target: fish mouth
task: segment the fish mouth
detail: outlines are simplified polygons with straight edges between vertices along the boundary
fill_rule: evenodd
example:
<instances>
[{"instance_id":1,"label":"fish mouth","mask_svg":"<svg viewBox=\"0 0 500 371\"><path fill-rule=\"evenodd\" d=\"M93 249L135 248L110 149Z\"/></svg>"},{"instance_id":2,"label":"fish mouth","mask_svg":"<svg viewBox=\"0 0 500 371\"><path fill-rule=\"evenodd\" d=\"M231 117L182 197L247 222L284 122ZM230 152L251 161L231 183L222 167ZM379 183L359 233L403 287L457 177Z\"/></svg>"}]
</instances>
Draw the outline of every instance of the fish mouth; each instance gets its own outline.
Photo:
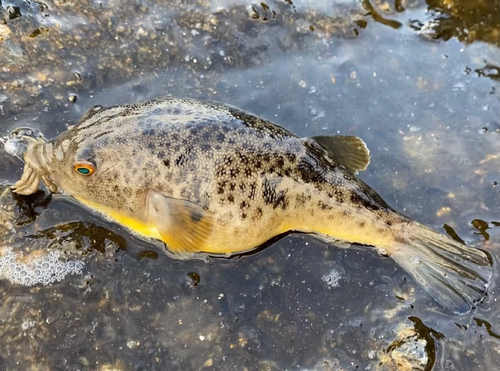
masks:
<instances>
[{"instance_id":1,"label":"fish mouth","mask_svg":"<svg viewBox=\"0 0 500 371\"><path fill-rule=\"evenodd\" d=\"M40 181L41 179L43 181L51 193L56 193L58 189L57 185L51 180L41 163L45 162L45 157L39 155L42 155L47 151L45 143L31 143L26 151L25 158L26 162L24 167L23 174L20 180L16 182L12 188L12 192L22 195L30 195L34 193L39 189Z\"/></svg>"},{"instance_id":2,"label":"fish mouth","mask_svg":"<svg viewBox=\"0 0 500 371\"><path fill-rule=\"evenodd\" d=\"M16 182L12 188L12 192L22 195L30 195L38 191L41 179L45 183L50 192L53 193L57 192L57 186L50 179L47 174L40 174L37 169L32 168L29 163L26 163L25 168L24 166L23 174L20 180Z\"/></svg>"}]
</instances>

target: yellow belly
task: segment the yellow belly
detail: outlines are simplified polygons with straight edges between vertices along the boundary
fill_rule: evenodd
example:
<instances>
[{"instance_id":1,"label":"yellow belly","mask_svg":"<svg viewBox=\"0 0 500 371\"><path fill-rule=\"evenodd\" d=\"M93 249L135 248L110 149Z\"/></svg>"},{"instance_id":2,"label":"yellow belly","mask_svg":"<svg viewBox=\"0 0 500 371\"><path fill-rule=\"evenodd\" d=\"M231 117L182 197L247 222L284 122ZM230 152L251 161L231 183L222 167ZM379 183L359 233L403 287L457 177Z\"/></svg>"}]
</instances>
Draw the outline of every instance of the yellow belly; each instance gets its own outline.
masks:
<instances>
[{"instance_id":1,"label":"yellow belly","mask_svg":"<svg viewBox=\"0 0 500 371\"><path fill-rule=\"evenodd\" d=\"M373 221L373 217L362 212L350 219L341 217L340 213L336 218L327 218L327 214L322 215L317 210L315 217L307 216L306 213L292 213L281 218L276 218L271 222L264 222L258 225L240 225L237 229L233 226L225 227L215 225L209 237L200 244L192 247L196 249L189 252L202 252L216 254L232 254L246 252L256 248L275 236L291 231L319 234L333 239L348 242L379 246L388 246L392 241L392 237L387 228L382 234ZM79 197L75 197L78 201L91 208L142 236L163 241L172 252L177 252L175 248L175 241L178 236L162 235L154 224L126 214L120 211ZM365 227L362 231L352 225L356 223L354 219L365 222Z\"/></svg>"},{"instance_id":2,"label":"yellow belly","mask_svg":"<svg viewBox=\"0 0 500 371\"><path fill-rule=\"evenodd\" d=\"M156 227L147 223L147 222L140 219L129 216L120 211L79 197L75 197L78 201L87 206L131 230L136 233L146 237L157 239L161 240L162 239Z\"/></svg>"},{"instance_id":3,"label":"yellow belly","mask_svg":"<svg viewBox=\"0 0 500 371\"><path fill-rule=\"evenodd\" d=\"M202 246L197 246L197 250L191 252L202 252L216 254L226 254L240 253L252 250L276 235L285 232L285 230L258 236L249 236L244 233L240 233L236 235L232 232L232 228L227 229L215 227L211 235ZM119 210L79 197L74 197L81 203L136 233L142 236L155 239L162 241L169 247L175 246L172 242L174 236L161 235L156 226L143 220L125 214ZM173 249L172 252L177 252Z\"/></svg>"}]
</instances>

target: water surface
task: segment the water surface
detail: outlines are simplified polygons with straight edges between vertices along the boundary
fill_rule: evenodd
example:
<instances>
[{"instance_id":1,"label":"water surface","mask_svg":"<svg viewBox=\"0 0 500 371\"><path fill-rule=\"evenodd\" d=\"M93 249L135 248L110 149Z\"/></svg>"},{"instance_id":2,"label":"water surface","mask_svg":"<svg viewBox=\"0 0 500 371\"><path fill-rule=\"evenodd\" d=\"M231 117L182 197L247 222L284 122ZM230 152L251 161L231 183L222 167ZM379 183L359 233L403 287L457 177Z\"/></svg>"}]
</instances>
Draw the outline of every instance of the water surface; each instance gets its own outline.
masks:
<instances>
[{"instance_id":1,"label":"water surface","mask_svg":"<svg viewBox=\"0 0 500 371\"><path fill-rule=\"evenodd\" d=\"M107 105L136 102L165 95L215 100L232 104L273 121L302 136L338 133L363 137L372 153L371 165L360 176L394 208L427 225L489 251L498 266L500 229L500 93L500 9L497 1L285 1L253 3L246 0L209 2L129 1L114 0L98 2L49 1L45 2L3 1L0 6L0 136L21 125L40 129L48 139L67 129L93 104ZM0 280L0 368L8 370L402 370L494 370L500 362L500 276L496 270L487 300L469 316L455 316L445 312L391 260L365 248L338 249L304 235L291 234L252 255L227 259L177 261L165 254L162 244L145 242L69 200L56 196L46 200L42 195L14 199L7 193L2 200L17 234L0 235L0 245L24 251L55 251L85 264L82 274L68 275L60 283L27 287ZM22 174L22 162L0 150L0 183L13 184Z\"/></svg>"}]
</instances>

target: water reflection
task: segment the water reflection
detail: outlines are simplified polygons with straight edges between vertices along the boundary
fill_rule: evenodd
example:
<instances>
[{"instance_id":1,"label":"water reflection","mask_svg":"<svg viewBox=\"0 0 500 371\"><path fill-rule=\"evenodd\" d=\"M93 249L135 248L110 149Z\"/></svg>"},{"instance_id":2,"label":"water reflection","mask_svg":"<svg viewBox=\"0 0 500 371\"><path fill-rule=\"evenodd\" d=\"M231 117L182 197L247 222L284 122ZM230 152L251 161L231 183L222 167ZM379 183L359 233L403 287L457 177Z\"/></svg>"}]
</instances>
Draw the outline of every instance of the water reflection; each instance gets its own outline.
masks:
<instances>
[{"instance_id":1,"label":"water reflection","mask_svg":"<svg viewBox=\"0 0 500 371\"><path fill-rule=\"evenodd\" d=\"M500 45L500 3L495 0L479 0L475 1L461 0L426 0L428 7L433 13L432 18L434 23L433 28L435 34L432 38L447 40L454 37L463 42L468 43L472 43L476 41L482 41L496 45Z\"/></svg>"},{"instance_id":2,"label":"water reflection","mask_svg":"<svg viewBox=\"0 0 500 371\"><path fill-rule=\"evenodd\" d=\"M490 237L489 233L485 232L490 228L487 222L484 221L479 219L474 219L471 223L474 227L474 228L478 230L480 232L474 232L483 236L485 240L485 241L489 241Z\"/></svg>"},{"instance_id":3,"label":"water reflection","mask_svg":"<svg viewBox=\"0 0 500 371\"><path fill-rule=\"evenodd\" d=\"M368 12L367 15L371 16L371 18L375 21L387 26L397 29L401 28L403 25L402 23L395 20L393 20L386 18L380 14L372 4L370 0L363 0L362 3L363 6L366 10ZM401 4L399 3L400 4L395 4L396 6L396 10L398 11L402 11Z\"/></svg>"}]
</instances>

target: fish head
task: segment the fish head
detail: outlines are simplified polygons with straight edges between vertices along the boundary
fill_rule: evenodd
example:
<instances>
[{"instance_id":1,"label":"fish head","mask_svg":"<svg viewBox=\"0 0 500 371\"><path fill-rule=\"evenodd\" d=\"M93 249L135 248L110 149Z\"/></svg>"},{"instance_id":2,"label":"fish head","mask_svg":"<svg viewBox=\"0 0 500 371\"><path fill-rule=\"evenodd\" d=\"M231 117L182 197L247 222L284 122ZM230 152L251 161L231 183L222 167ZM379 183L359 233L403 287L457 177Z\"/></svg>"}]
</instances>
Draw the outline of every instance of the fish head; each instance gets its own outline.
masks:
<instances>
[{"instance_id":1,"label":"fish head","mask_svg":"<svg viewBox=\"0 0 500 371\"><path fill-rule=\"evenodd\" d=\"M43 181L52 193L58 193L77 194L82 192L89 186L89 182L94 182L96 181L94 176L97 172L99 161L87 144L87 143L75 140L74 130L69 130L49 142L34 142L29 145L24 156L25 165L22 177L14 186L13 191L18 194L27 195L34 193L39 189L40 181Z\"/></svg>"},{"instance_id":2,"label":"fish head","mask_svg":"<svg viewBox=\"0 0 500 371\"><path fill-rule=\"evenodd\" d=\"M25 166L22 178L13 186L13 192L24 195L36 193L42 181L52 193L58 193L75 198L82 204L103 214L135 230L148 229L142 226L137 227L129 220L131 215L142 220L146 211L144 204L147 192L144 165L148 158L148 152L140 150L142 143L139 141L129 140L136 127L136 120L131 114L112 119L120 113L121 107L106 109L91 109L91 113L84 116L77 124L50 141L43 143L30 143L24 156ZM155 176L153 172L148 179Z\"/></svg>"}]
</instances>

